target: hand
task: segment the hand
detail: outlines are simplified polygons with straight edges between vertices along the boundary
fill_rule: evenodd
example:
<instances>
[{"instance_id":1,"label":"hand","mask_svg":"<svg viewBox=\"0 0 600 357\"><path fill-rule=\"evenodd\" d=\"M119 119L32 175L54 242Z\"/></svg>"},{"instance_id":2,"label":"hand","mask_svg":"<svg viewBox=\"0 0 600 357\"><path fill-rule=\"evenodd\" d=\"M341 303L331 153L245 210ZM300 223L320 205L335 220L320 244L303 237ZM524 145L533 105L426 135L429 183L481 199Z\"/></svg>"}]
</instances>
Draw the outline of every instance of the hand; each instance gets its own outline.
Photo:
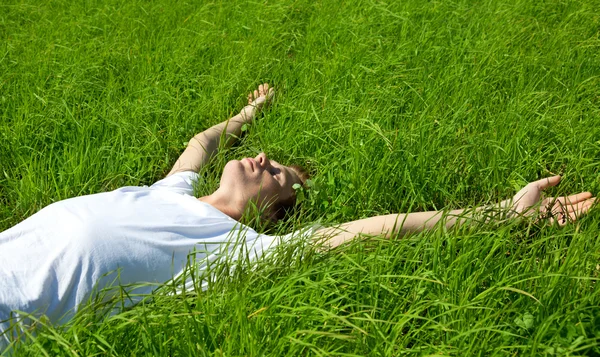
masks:
<instances>
[{"instance_id":1,"label":"hand","mask_svg":"<svg viewBox=\"0 0 600 357\"><path fill-rule=\"evenodd\" d=\"M577 194L557 198L551 197L542 199L542 193L546 188L555 186L561 182L561 176L557 175L529 183L516 194L511 202L512 206L511 210L515 213L520 215L527 216L537 215L537 220L546 219L551 223L557 222L561 226L566 224L567 222L574 221L589 210L594 203L595 199L590 192L584 192Z\"/></svg>"},{"instance_id":2,"label":"hand","mask_svg":"<svg viewBox=\"0 0 600 357\"><path fill-rule=\"evenodd\" d=\"M259 86L258 89L253 92L249 93L248 98L248 104L253 107L259 112L264 108L262 107L267 107L272 101L274 94L274 88L270 87L268 83L264 83Z\"/></svg>"}]
</instances>

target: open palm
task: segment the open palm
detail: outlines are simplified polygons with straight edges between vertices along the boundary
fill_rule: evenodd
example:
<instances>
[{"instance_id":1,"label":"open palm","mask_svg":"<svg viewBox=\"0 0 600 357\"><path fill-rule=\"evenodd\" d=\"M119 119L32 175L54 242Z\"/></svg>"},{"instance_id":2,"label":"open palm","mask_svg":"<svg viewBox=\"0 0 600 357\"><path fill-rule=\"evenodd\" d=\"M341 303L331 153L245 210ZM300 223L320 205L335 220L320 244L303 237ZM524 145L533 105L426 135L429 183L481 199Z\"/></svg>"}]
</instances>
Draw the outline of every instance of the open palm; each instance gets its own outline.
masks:
<instances>
[{"instance_id":1,"label":"open palm","mask_svg":"<svg viewBox=\"0 0 600 357\"><path fill-rule=\"evenodd\" d=\"M249 93L248 98L248 104L253 106L259 111L270 104L272 100L274 95L274 90L272 86L271 88L267 82L263 84L259 85L258 89L253 91L254 92Z\"/></svg>"},{"instance_id":2,"label":"open palm","mask_svg":"<svg viewBox=\"0 0 600 357\"><path fill-rule=\"evenodd\" d=\"M520 215L527 216L537 215L537 219L548 219L550 223L556 222L560 225L563 225L570 221L574 221L580 216L588 211L592 206L595 200L590 192L584 192L572 195L560 197L552 197L542 198L542 192L549 187L556 186L561 180L561 176L557 175L529 183L523 188L517 192L512 201L512 211Z\"/></svg>"}]
</instances>

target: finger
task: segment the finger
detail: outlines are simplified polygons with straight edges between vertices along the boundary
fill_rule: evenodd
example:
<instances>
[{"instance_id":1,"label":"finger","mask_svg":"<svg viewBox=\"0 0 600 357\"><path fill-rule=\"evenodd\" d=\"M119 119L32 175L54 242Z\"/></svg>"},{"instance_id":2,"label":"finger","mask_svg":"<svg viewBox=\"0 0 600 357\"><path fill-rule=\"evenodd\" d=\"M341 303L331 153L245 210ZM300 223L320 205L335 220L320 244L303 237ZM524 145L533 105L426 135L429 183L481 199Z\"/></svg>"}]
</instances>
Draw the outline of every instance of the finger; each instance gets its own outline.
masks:
<instances>
[{"instance_id":1,"label":"finger","mask_svg":"<svg viewBox=\"0 0 600 357\"><path fill-rule=\"evenodd\" d=\"M265 92L262 92L266 95L267 94L270 87L268 83L263 83L263 91Z\"/></svg>"},{"instance_id":2,"label":"finger","mask_svg":"<svg viewBox=\"0 0 600 357\"><path fill-rule=\"evenodd\" d=\"M571 221L570 217L565 213L562 213L557 216L557 221L560 226L564 226L565 225Z\"/></svg>"},{"instance_id":3,"label":"finger","mask_svg":"<svg viewBox=\"0 0 600 357\"><path fill-rule=\"evenodd\" d=\"M573 212L572 212L565 215L567 217L566 221L573 222L577 220L580 216L580 215ZM561 225L568 223L566 222L565 223Z\"/></svg>"},{"instance_id":4,"label":"finger","mask_svg":"<svg viewBox=\"0 0 600 357\"><path fill-rule=\"evenodd\" d=\"M253 96L252 93L249 93L248 96L248 104L251 104L253 100Z\"/></svg>"},{"instance_id":5,"label":"finger","mask_svg":"<svg viewBox=\"0 0 600 357\"><path fill-rule=\"evenodd\" d=\"M560 175L556 175L556 176L549 177L536 181L532 182L541 190L545 190L546 188L556 186L561 181L561 177Z\"/></svg>"},{"instance_id":6,"label":"finger","mask_svg":"<svg viewBox=\"0 0 600 357\"><path fill-rule=\"evenodd\" d=\"M568 223L576 220L583 215L588 212L593 205L594 205L595 199L590 199L579 203L575 205L569 205L565 206L557 204L553 207L551 217L550 215L549 219L550 224L555 222L562 226L566 225Z\"/></svg>"},{"instance_id":7,"label":"finger","mask_svg":"<svg viewBox=\"0 0 600 357\"><path fill-rule=\"evenodd\" d=\"M591 198L593 196L592 193L588 192L583 192L581 193L563 197L559 197L556 201L562 204L576 204Z\"/></svg>"},{"instance_id":8,"label":"finger","mask_svg":"<svg viewBox=\"0 0 600 357\"><path fill-rule=\"evenodd\" d=\"M571 212L569 213L567 213L568 221L571 222L575 221L580 217L583 215L581 213Z\"/></svg>"},{"instance_id":9,"label":"finger","mask_svg":"<svg viewBox=\"0 0 600 357\"><path fill-rule=\"evenodd\" d=\"M555 224L555 223L561 226L563 226L566 224L566 220L563 214L557 214L549 217L548 220L549 224Z\"/></svg>"},{"instance_id":10,"label":"finger","mask_svg":"<svg viewBox=\"0 0 600 357\"><path fill-rule=\"evenodd\" d=\"M256 100L260 95L258 90L254 90L254 99Z\"/></svg>"},{"instance_id":11,"label":"finger","mask_svg":"<svg viewBox=\"0 0 600 357\"><path fill-rule=\"evenodd\" d=\"M569 213L563 212L558 212L558 213L551 215L548 219L549 223L552 224L556 223L557 224L561 226L563 226L570 222L576 218L576 215L573 216L575 217L571 217Z\"/></svg>"},{"instance_id":12,"label":"finger","mask_svg":"<svg viewBox=\"0 0 600 357\"><path fill-rule=\"evenodd\" d=\"M579 215L583 215L587 214L594 205L595 204L594 200L590 200L583 203L582 203L581 207L575 212Z\"/></svg>"},{"instance_id":13,"label":"finger","mask_svg":"<svg viewBox=\"0 0 600 357\"><path fill-rule=\"evenodd\" d=\"M592 198L574 205L570 205L566 208L569 213L573 212L577 214L583 214L587 212L593 205L596 199Z\"/></svg>"},{"instance_id":14,"label":"finger","mask_svg":"<svg viewBox=\"0 0 600 357\"><path fill-rule=\"evenodd\" d=\"M274 88L270 87L272 88L269 88L266 96L268 100L271 100L273 98L274 94Z\"/></svg>"},{"instance_id":15,"label":"finger","mask_svg":"<svg viewBox=\"0 0 600 357\"><path fill-rule=\"evenodd\" d=\"M261 84L258 89L259 95L261 95L261 96L265 94L264 90L264 86L265 85Z\"/></svg>"}]
</instances>

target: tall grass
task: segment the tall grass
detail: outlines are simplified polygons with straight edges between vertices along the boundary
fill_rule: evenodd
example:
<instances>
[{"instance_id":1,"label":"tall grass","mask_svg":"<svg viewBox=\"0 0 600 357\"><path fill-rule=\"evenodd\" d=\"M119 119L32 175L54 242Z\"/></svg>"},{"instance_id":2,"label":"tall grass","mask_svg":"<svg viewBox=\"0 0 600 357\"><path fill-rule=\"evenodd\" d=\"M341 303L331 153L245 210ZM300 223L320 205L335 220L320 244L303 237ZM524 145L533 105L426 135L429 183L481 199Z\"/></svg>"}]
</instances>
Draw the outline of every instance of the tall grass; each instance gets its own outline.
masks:
<instances>
[{"instance_id":1,"label":"tall grass","mask_svg":"<svg viewBox=\"0 0 600 357\"><path fill-rule=\"evenodd\" d=\"M444 2L355 0L350 1L310 0L200 2L140 1L4 1L0 6L0 231L9 228L54 201L131 185L151 184L166 174L193 134L230 116L242 107L247 92L266 80L278 89L274 106L248 130L240 145L220 154L204 174L205 191L215 187L226 159L264 152L284 163L309 164L318 190L294 228L318 219L325 224L387 213L473 206L505 199L527 182L554 173L564 174L564 181L551 195L587 190L597 193L600 182L600 91L600 1L532 1L521 0ZM171 285L135 308L102 320L95 313L83 314L68 326L42 328L18 348L15 355L404 355L599 355L600 324L598 211L563 229L530 224L463 228L389 240L371 237L326 253L306 251L297 255L291 246L252 267L220 268L222 278L206 290L176 295Z\"/></svg>"}]
</instances>

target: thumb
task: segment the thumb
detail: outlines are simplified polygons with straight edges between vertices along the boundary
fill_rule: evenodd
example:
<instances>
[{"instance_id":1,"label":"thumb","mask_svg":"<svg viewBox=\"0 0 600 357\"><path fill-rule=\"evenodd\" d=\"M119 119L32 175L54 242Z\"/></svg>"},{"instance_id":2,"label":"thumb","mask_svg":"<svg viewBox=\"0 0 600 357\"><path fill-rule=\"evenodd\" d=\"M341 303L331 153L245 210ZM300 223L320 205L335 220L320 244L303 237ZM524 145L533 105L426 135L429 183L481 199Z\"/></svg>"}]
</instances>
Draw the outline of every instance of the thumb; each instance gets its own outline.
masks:
<instances>
[{"instance_id":1,"label":"thumb","mask_svg":"<svg viewBox=\"0 0 600 357\"><path fill-rule=\"evenodd\" d=\"M557 185L559 184L561 180L561 176L559 175L555 175L557 176L553 176L542 179L534 182L534 183L540 190L544 190L548 188L548 187L552 187Z\"/></svg>"}]
</instances>

